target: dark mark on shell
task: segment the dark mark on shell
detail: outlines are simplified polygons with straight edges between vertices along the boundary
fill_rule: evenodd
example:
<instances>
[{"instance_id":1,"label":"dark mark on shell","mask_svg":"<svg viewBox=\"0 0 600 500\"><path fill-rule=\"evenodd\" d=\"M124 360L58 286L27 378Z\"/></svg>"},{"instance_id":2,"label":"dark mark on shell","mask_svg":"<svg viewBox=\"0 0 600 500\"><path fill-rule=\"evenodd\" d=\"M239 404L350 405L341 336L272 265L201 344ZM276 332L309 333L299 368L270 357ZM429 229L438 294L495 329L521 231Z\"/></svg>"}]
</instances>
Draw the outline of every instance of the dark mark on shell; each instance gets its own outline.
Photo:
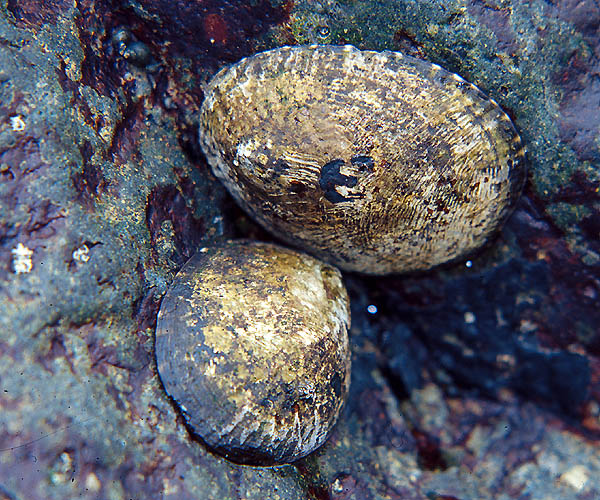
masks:
<instances>
[{"instance_id":1,"label":"dark mark on shell","mask_svg":"<svg viewBox=\"0 0 600 500\"><path fill-rule=\"evenodd\" d=\"M339 186L353 187L357 185L358 179L354 176L349 176L341 173L341 168L345 165L345 161L341 159L336 159L325 164L321 169L320 173L319 184L324 193L325 198L332 203L338 203L344 201L350 201L351 198L343 196L335 189Z\"/></svg>"}]
</instances>

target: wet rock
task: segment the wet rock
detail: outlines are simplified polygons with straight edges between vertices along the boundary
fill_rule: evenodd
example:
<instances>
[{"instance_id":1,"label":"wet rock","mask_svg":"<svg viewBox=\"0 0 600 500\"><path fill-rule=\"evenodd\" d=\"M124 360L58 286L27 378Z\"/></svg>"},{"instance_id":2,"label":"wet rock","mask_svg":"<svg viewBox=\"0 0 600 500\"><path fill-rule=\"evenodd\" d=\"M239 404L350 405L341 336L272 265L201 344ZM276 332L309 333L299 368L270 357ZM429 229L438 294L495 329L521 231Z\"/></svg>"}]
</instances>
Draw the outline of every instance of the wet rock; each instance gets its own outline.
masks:
<instances>
[{"instance_id":1,"label":"wet rock","mask_svg":"<svg viewBox=\"0 0 600 500\"><path fill-rule=\"evenodd\" d=\"M597 6L589 1L481 3L421 1L245 4L214 2L182 2L57 2L0 2L0 310L0 494L10 498L245 498L322 499L332 495L400 499L453 498L597 498L600 494L598 452L600 429L599 269L597 123L581 111L593 107L599 54ZM524 197L498 238L476 257L430 274L371 280L346 275L352 306L353 377L347 407L325 447L295 467L260 469L234 467L193 442L159 384L152 353L156 311L172 277L199 246L231 235L270 238L237 209L208 170L197 140L197 121L204 83L223 65L260 50L316 38L322 25L328 27L327 43L353 43L366 50L402 49L459 73L498 101L513 119L530 153L531 170ZM123 27L148 48L156 64L137 65L120 54L112 34Z\"/></svg>"}]
</instances>

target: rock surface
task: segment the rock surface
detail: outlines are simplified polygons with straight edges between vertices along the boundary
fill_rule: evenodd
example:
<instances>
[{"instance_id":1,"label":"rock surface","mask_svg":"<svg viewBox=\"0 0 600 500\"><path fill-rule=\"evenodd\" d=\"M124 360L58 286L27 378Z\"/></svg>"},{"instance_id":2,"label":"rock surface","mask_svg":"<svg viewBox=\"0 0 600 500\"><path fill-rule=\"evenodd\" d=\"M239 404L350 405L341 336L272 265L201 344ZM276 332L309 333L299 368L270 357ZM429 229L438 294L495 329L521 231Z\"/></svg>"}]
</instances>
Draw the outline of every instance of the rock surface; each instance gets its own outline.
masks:
<instances>
[{"instance_id":1,"label":"rock surface","mask_svg":"<svg viewBox=\"0 0 600 500\"><path fill-rule=\"evenodd\" d=\"M398 499L545 498L590 499L600 496L600 147L599 130L600 10L594 1L443 1L427 0L291 2L95 1L0 1L0 497L10 499L119 498L228 499ZM213 455L192 438L159 383L153 356L154 329L159 303L176 272L199 247L229 236L269 239L238 210L209 171L197 144L197 119L204 85L221 66L268 47L311 42L358 45L360 49L399 50L437 63L481 87L509 113L529 150L530 172L524 195L500 236L474 259L421 275L368 279L346 275L352 306L353 377L348 405L326 446L293 466L268 469L239 467Z\"/></svg>"}]
</instances>

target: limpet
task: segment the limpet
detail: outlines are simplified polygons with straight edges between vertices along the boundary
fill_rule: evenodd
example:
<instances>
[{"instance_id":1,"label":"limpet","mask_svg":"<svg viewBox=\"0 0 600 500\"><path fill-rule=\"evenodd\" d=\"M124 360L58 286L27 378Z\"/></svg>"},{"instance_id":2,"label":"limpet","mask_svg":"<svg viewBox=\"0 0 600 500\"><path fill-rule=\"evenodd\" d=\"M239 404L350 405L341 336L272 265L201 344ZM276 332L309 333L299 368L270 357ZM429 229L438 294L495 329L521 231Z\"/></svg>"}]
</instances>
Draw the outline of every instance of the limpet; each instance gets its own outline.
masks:
<instances>
[{"instance_id":1,"label":"limpet","mask_svg":"<svg viewBox=\"0 0 600 500\"><path fill-rule=\"evenodd\" d=\"M221 179L238 203L268 230L282 240L346 270L375 274L423 270L460 258L482 246L505 221L521 191L526 175L523 145L513 125L501 108L472 84L434 64L394 52L361 51L351 46L316 45L279 48L251 56L218 73L207 87L200 115L200 143L216 176Z\"/></svg>"},{"instance_id":2,"label":"limpet","mask_svg":"<svg viewBox=\"0 0 600 500\"><path fill-rule=\"evenodd\" d=\"M350 352L348 343L349 313L348 296L338 270L307 255L271 244L237 241L202 249L184 265L163 299L157 321L155 349L158 371L166 391L178 405L190 429L215 451L233 461L249 464L268 465L292 462L315 450L324 442L336 421L347 395L350 381Z\"/></svg>"}]
</instances>

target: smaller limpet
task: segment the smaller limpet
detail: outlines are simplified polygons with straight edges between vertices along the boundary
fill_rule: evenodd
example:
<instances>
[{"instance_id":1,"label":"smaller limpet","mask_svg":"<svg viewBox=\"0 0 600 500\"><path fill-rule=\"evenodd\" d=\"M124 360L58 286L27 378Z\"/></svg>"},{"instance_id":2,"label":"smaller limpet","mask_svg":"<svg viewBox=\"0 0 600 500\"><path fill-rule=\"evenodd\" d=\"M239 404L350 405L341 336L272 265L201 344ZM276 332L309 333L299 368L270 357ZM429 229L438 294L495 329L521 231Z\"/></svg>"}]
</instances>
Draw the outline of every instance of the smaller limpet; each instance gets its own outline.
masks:
<instances>
[{"instance_id":1,"label":"smaller limpet","mask_svg":"<svg viewBox=\"0 0 600 500\"><path fill-rule=\"evenodd\" d=\"M289 463L310 453L324 442L337 419L348 392L350 379L350 354L348 342L349 306L347 293L338 270L307 255L273 245L239 240L200 250L180 271L163 300L157 322L155 347L158 370L166 391L179 406L191 430L216 452L235 462L259 465Z\"/></svg>"}]
</instances>

